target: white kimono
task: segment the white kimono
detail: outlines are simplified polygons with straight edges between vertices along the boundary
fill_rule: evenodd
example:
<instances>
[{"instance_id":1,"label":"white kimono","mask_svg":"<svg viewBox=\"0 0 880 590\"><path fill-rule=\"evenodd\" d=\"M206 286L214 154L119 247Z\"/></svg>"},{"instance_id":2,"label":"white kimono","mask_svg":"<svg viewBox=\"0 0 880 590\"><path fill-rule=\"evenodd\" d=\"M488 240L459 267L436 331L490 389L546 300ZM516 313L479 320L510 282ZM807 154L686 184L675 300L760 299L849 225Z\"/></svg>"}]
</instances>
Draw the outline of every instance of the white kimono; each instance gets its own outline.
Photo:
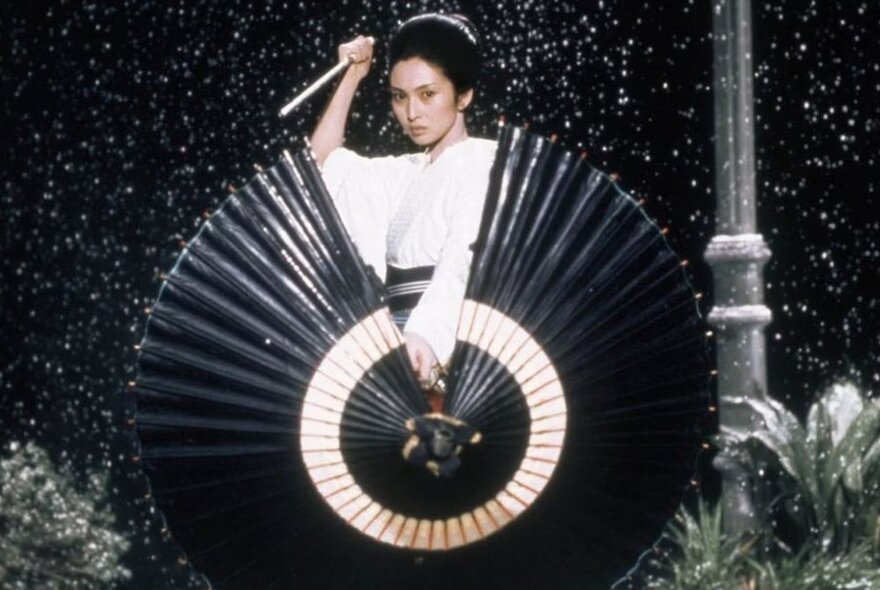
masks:
<instances>
[{"instance_id":1,"label":"white kimono","mask_svg":"<svg viewBox=\"0 0 880 590\"><path fill-rule=\"evenodd\" d=\"M387 264L404 269L435 265L434 277L406 322L405 331L417 333L426 339L440 362L446 362L451 355L472 254L470 248L478 234L489 176L497 143L487 139L469 138L445 149L433 163L429 161L427 154L419 153L393 157L365 158L345 148L338 148L329 154L322 167L323 178L351 237L363 259L384 281Z\"/></svg>"}]
</instances>

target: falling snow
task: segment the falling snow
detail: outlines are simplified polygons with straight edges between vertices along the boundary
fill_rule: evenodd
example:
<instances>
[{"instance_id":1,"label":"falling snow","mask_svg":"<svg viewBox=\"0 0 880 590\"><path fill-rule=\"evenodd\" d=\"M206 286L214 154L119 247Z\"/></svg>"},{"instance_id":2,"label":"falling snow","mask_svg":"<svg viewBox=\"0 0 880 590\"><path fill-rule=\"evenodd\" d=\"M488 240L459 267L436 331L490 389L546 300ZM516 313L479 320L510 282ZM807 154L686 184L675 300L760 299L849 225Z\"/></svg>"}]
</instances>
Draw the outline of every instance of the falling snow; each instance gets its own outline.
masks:
<instances>
[{"instance_id":1,"label":"falling snow","mask_svg":"<svg viewBox=\"0 0 880 590\"><path fill-rule=\"evenodd\" d=\"M620 175L622 183L670 233L671 244L691 263L692 280L711 305L711 275L701 256L713 232L712 60L711 10L704 2L536 2L531 0L342 2L285 1L204 3L127 1L119 3L15 2L1 15L3 148L0 295L4 333L0 370L0 425L6 436L41 441L58 460L83 474L100 465L112 465L112 494L122 527L134 539L134 577L147 589L174 579L176 553L161 544L154 518L124 468L132 451L123 426L121 397L143 326L142 311L157 295L159 274L170 269L181 243L195 232L205 211L219 206L230 184L238 186L251 176L254 163L272 164L284 148L299 146L320 113L324 94L283 121L275 113L308 81L333 64L336 44L360 32L378 37L377 63L357 99L348 134L350 145L375 155L409 149L388 111L383 39L396 22L425 9L464 12L483 33L486 67L470 122L472 132L491 136L499 115L546 134L557 133L569 149L586 152L593 165ZM880 352L880 206L878 192L880 62L876 42L880 29L876 3L843 0L827 1L754 3L756 124L758 152L759 227L773 254L766 268L767 302L775 317L767 329L771 393L802 407L833 378L847 375L870 390L878 388Z\"/></svg>"}]
</instances>

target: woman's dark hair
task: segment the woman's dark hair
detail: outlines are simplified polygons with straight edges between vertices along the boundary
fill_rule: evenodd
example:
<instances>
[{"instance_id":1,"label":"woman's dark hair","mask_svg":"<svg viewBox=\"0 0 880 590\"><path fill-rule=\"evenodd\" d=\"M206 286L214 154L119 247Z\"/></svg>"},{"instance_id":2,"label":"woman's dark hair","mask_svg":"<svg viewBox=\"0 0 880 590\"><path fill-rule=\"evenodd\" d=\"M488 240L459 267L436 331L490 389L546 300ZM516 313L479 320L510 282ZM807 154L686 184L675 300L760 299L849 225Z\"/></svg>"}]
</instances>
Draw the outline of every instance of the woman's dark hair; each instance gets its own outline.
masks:
<instances>
[{"instance_id":1,"label":"woman's dark hair","mask_svg":"<svg viewBox=\"0 0 880 590\"><path fill-rule=\"evenodd\" d=\"M474 26L467 18L456 14L450 15L435 13L427 13L410 18L399 26L391 40L389 50L389 70L400 61L417 57L441 68L453 84L457 93L465 92L475 87L480 71L479 39Z\"/></svg>"}]
</instances>

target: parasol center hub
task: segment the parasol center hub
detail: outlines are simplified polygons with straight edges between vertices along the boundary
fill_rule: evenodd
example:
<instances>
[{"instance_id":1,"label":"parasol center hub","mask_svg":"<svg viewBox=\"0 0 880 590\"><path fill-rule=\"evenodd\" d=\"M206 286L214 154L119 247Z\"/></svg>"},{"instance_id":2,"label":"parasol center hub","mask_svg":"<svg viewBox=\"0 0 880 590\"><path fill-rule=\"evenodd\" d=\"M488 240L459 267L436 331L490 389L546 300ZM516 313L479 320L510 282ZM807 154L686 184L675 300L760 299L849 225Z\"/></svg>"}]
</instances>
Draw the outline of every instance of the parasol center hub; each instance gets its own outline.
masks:
<instances>
[{"instance_id":1,"label":"parasol center hub","mask_svg":"<svg viewBox=\"0 0 880 590\"><path fill-rule=\"evenodd\" d=\"M461 463L460 454L466 445L478 444L482 438L481 433L464 422L453 417L438 413L432 413L408 419L405 424L410 434L403 448L403 457L408 463L428 469L436 477L453 477Z\"/></svg>"},{"instance_id":2,"label":"parasol center hub","mask_svg":"<svg viewBox=\"0 0 880 590\"><path fill-rule=\"evenodd\" d=\"M445 459L452 455L456 448L455 439L455 434L452 429L442 426L434 430L429 443L429 447L431 455L439 459Z\"/></svg>"}]
</instances>

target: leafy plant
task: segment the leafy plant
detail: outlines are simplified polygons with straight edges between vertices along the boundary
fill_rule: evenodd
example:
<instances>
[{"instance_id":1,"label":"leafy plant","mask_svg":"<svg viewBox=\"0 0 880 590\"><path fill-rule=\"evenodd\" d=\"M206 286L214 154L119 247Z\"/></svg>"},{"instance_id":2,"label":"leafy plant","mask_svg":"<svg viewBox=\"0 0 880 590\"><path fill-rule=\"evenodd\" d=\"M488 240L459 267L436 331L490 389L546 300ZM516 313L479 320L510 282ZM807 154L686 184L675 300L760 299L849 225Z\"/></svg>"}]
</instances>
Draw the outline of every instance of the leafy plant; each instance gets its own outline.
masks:
<instances>
[{"instance_id":1,"label":"leafy plant","mask_svg":"<svg viewBox=\"0 0 880 590\"><path fill-rule=\"evenodd\" d=\"M864 541L877 545L880 532L880 402L864 398L853 385L843 384L831 387L811 408L805 426L781 404L769 399L762 401L751 399L742 400L764 424L757 428L726 428L722 430L722 440L727 444L746 446L752 455L767 461L781 472L781 491L776 502L784 505L788 516L800 529L802 542L816 545L816 550L839 554Z\"/></svg>"},{"instance_id":2,"label":"leafy plant","mask_svg":"<svg viewBox=\"0 0 880 590\"><path fill-rule=\"evenodd\" d=\"M871 542L863 541L850 548L847 552L835 555L827 552L803 551L798 555L771 560L761 564L757 588L763 590L877 590L880 586L880 565L876 557L876 552Z\"/></svg>"},{"instance_id":3,"label":"leafy plant","mask_svg":"<svg viewBox=\"0 0 880 590\"><path fill-rule=\"evenodd\" d=\"M702 503L694 516L682 508L663 534L670 552L655 561L653 571L639 587L651 590L880 590L880 562L871 541L863 541L853 546L846 552L838 554L812 550L814 545L806 545L795 555L788 555L782 549L767 553L758 551L760 533L737 541L722 533L720 510Z\"/></svg>"},{"instance_id":4,"label":"leafy plant","mask_svg":"<svg viewBox=\"0 0 880 590\"><path fill-rule=\"evenodd\" d=\"M644 585L646 589L655 590L750 590L761 570L751 556L757 537L740 540L727 537L723 533L720 505L711 507L701 500L695 516L682 507L664 532L660 545L668 547L670 551L654 563L655 575L650 575Z\"/></svg>"},{"instance_id":5,"label":"leafy plant","mask_svg":"<svg viewBox=\"0 0 880 590\"><path fill-rule=\"evenodd\" d=\"M12 443L7 446L11 454L0 458L0 587L4 590L90 590L113 587L131 577L131 572L120 563L121 556L129 548L129 541L113 529L115 518L107 503L107 477L102 474L92 474L85 486L77 485L75 477L68 470L56 468L46 451L31 441L23 445Z\"/></svg>"},{"instance_id":6,"label":"leafy plant","mask_svg":"<svg viewBox=\"0 0 880 590\"><path fill-rule=\"evenodd\" d=\"M663 535L670 551L654 561L654 571L648 575L644 588L658 590L880 590L880 402L866 398L851 384L838 384L828 390L813 404L803 425L785 406L772 400L741 399L757 420L749 427L723 429L720 441L728 455L754 471L764 466L776 473L777 495L763 515L763 528L748 538L732 539L723 535L720 510L701 503L695 516L682 509ZM794 525L799 534L794 551L779 539L779 526ZM782 511L780 522L769 517ZM754 473L760 478L771 474Z\"/></svg>"}]
</instances>

